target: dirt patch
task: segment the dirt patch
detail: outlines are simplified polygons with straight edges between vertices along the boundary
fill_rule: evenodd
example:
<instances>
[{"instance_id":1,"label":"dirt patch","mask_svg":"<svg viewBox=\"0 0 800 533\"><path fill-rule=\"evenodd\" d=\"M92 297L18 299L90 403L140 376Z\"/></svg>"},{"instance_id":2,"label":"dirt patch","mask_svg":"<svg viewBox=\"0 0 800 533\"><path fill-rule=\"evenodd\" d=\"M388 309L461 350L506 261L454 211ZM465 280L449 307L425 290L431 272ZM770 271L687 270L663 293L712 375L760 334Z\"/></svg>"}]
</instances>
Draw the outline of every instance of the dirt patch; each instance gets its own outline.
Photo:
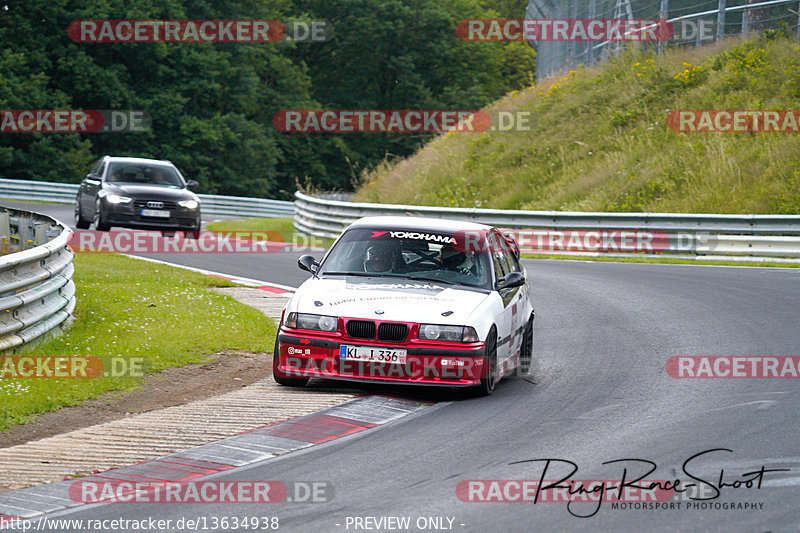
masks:
<instances>
[{"instance_id":1,"label":"dirt patch","mask_svg":"<svg viewBox=\"0 0 800 533\"><path fill-rule=\"evenodd\" d=\"M9 447L149 411L179 405L229 392L251 384L272 373L272 354L225 351L210 356L211 362L168 369L156 375L148 377L142 387L133 391L117 391L106 393L97 399L89 400L80 405L38 415L35 420L0 433L0 448Z\"/></svg>"}]
</instances>

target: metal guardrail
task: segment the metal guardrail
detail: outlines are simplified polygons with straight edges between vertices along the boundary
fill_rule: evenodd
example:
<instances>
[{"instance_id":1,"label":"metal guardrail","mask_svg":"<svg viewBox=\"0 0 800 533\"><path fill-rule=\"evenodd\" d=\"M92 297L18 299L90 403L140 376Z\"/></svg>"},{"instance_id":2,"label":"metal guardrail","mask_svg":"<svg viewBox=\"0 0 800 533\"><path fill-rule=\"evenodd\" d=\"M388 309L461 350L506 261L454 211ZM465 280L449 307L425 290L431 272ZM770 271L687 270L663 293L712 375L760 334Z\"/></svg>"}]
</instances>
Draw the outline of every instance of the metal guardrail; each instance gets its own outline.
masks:
<instances>
[{"instance_id":1,"label":"metal guardrail","mask_svg":"<svg viewBox=\"0 0 800 533\"><path fill-rule=\"evenodd\" d=\"M252 218L265 217L269 218L284 217L292 217L294 213L294 202L255 198L200 194L202 215L231 216L245 218Z\"/></svg>"},{"instance_id":2,"label":"metal guardrail","mask_svg":"<svg viewBox=\"0 0 800 533\"><path fill-rule=\"evenodd\" d=\"M8 255L0 256L0 350L17 347L33 340L68 323L76 304L75 285L72 279L74 268L72 262L74 255L68 245L71 230L52 218L40 214L6 208L0 211L0 240Z\"/></svg>"},{"instance_id":3,"label":"metal guardrail","mask_svg":"<svg viewBox=\"0 0 800 533\"><path fill-rule=\"evenodd\" d=\"M505 229L525 229L551 231L617 231L660 232L692 239L691 253L698 255L722 254L761 257L800 257L800 215L765 215L654 213L600 213L545 211L525 211L359 203L324 200L296 192L294 227L300 232L318 237L335 238L352 222L364 216L421 216L475 222ZM670 246L656 252L662 254L687 254L687 247L677 238Z\"/></svg>"},{"instance_id":4,"label":"metal guardrail","mask_svg":"<svg viewBox=\"0 0 800 533\"><path fill-rule=\"evenodd\" d=\"M291 217L294 213L294 202L267 199L229 196L199 194L202 216L235 216L244 218L267 217ZM7 179L0 179L0 198L23 201L41 201L73 205L80 185L62 183Z\"/></svg>"}]
</instances>

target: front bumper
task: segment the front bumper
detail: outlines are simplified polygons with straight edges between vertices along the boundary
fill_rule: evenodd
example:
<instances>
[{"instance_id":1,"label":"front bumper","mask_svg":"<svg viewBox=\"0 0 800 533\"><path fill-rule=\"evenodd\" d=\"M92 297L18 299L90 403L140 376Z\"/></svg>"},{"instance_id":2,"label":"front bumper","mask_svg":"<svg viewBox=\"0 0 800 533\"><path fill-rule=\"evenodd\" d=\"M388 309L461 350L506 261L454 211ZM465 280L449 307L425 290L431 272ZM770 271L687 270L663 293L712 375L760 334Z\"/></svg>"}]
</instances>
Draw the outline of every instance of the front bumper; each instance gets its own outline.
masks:
<instances>
[{"instance_id":1,"label":"front bumper","mask_svg":"<svg viewBox=\"0 0 800 533\"><path fill-rule=\"evenodd\" d=\"M200 209L187 209L179 206L168 210L170 214L169 218L153 217L146 217L141 215L141 209L134 206L132 202L128 204L112 204L105 202L103 211L105 220L109 225L139 229L164 229L187 230L198 230L200 226Z\"/></svg>"},{"instance_id":2,"label":"front bumper","mask_svg":"<svg viewBox=\"0 0 800 533\"><path fill-rule=\"evenodd\" d=\"M400 344L394 345L365 341L325 338L320 336L290 333L282 328L278 335L277 370L291 378L314 377L352 381L384 382L406 384L449 386L471 386L479 384L481 378L486 376L489 367L485 354L484 343L474 343L466 345L434 344ZM401 348L407 350L407 358L405 364L368 362L343 360L339 358L340 348L343 344L381 348Z\"/></svg>"}]
</instances>

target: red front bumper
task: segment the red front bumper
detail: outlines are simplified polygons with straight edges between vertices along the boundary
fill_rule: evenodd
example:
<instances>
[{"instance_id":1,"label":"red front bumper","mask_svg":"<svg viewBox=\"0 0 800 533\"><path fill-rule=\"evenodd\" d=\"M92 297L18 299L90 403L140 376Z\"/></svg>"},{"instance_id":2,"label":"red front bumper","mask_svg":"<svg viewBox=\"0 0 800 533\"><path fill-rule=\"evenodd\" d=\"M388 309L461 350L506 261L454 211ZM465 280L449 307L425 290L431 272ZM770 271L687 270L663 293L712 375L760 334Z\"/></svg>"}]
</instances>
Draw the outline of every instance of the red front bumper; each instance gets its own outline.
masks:
<instances>
[{"instance_id":1,"label":"red front bumper","mask_svg":"<svg viewBox=\"0 0 800 533\"><path fill-rule=\"evenodd\" d=\"M378 343L371 341L352 340L313 333L301 335L281 328L278 335L278 343L276 372L287 378L317 377L331 379L386 382L408 384L450 386L470 386L479 384L481 378L485 376L489 368L485 355L484 344L480 342L467 344L453 343L433 343L413 341L397 344ZM342 344L383 348L400 348L408 350L405 364L382 363L342 360L339 355Z\"/></svg>"}]
</instances>

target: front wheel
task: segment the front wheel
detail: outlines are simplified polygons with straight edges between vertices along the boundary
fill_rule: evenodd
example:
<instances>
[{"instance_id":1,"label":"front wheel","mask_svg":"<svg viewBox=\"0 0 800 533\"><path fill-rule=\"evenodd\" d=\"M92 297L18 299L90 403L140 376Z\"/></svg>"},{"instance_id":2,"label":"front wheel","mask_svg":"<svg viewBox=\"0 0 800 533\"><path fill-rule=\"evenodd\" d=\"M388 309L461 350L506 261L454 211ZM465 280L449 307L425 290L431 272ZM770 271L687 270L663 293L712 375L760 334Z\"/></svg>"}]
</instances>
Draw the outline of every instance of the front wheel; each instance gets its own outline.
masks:
<instances>
[{"instance_id":1,"label":"front wheel","mask_svg":"<svg viewBox=\"0 0 800 533\"><path fill-rule=\"evenodd\" d=\"M497 334L496 330L493 326L487 338L485 346L486 362L485 376L480 378L480 383L476 388L476 392L478 396L488 396L492 394L494 390L496 382L497 366Z\"/></svg>"},{"instance_id":2,"label":"front wheel","mask_svg":"<svg viewBox=\"0 0 800 533\"><path fill-rule=\"evenodd\" d=\"M83 217L82 210L80 204L80 195L76 199L76 203L74 211L74 220L76 228L81 229L87 229L90 227L91 221Z\"/></svg>"},{"instance_id":3,"label":"front wheel","mask_svg":"<svg viewBox=\"0 0 800 533\"><path fill-rule=\"evenodd\" d=\"M276 339L273 357L273 377L278 384L293 387L303 387L308 383L309 379L308 377L300 378L289 378L285 373L280 370L279 361L279 346L277 338Z\"/></svg>"},{"instance_id":4,"label":"front wheel","mask_svg":"<svg viewBox=\"0 0 800 533\"><path fill-rule=\"evenodd\" d=\"M514 374L516 376L523 376L529 374L530 368L532 361L533 337L533 317L526 324L523 335L523 340L520 355L520 365L515 369Z\"/></svg>"},{"instance_id":5,"label":"front wheel","mask_svg":"<svg viewBox=\"0 0 800 533\"><path fill-rule=\"evenodd\" d=\"M99 198L96 203L95 210L94 218L95 226L97 231L106 231L110 230L110 226L105 220L103 216L101 204Z\"/></svg>"}]
</instances>

